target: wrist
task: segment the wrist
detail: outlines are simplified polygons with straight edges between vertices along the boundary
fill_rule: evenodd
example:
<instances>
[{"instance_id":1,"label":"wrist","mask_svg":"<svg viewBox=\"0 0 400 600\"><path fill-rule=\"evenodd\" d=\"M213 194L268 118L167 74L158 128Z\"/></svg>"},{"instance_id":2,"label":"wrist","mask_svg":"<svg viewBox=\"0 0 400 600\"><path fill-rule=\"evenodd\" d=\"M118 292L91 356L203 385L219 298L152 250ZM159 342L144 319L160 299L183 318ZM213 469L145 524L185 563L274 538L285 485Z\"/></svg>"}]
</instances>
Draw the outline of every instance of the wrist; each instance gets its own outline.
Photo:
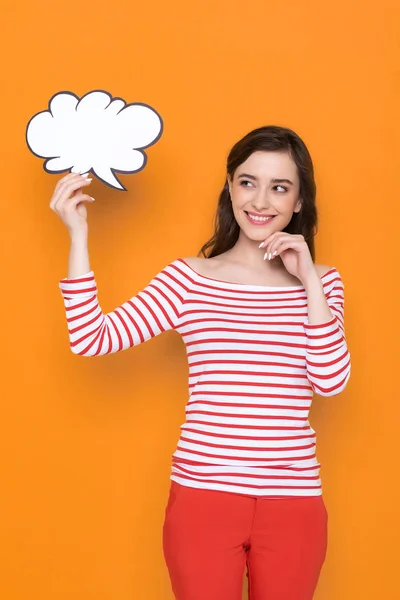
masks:
<instances>
[{"instance_id":1,"label":"wrist","mask_svg":"<svg viewBox=\"0 0 400 600\"><path fill-rule=\"evenodd\" d=\"M323 284L321 279L319 275L315 269L314 270L303 284L305 288L307 293L308 293L314 290L323 290Z\"/></svg>"},{"instance_id":2,"label":"wrist","mask_svg":"<svg viewBox=\"0 0 400 600\"><path fill-rule=\"evenodd\" d=\"M88 236L88 230L86 229L81 229L79 230L70 230L69 232L70 236L71 244L76 245L85 245L87 244Z\"/></svg>"}]
</instances>

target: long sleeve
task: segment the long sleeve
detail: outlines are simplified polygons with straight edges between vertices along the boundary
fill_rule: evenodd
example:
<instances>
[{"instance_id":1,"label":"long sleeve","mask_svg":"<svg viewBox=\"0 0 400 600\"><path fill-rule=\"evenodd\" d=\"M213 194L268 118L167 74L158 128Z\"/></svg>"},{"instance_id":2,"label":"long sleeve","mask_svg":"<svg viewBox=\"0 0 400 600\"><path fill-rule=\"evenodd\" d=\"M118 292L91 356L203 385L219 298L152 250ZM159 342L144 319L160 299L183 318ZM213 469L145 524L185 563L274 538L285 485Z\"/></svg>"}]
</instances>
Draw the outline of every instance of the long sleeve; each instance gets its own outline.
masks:
<instances>
[{"instance_id":1,"label":"long sleeve","mask_svg":"<svg viewBox=\"0 0 400 600\"><path fill-rule=\"evenodd\" d=\"M166 266L161 272L156 275L144 289L111 312L104 314L98 302L98 292L93 270L78 278L60 280L59 285L64 301L68 327L70 349L75 354L88 357L97 356L118 352L146 341L164 331L174 329L177 325L187 289L184 280L177 269L176 261Z\"/></svg>"},{"instance_id":2,"label":"long sleeve","mask_svg":"<svg viewBox=\"0 0 400 600\"><path fill-rule=\"evenodd\" d=\"M304 324L307 342L306 359L307 375L314 392L322 396L333 396L339 394L346 386L350 376L351 368L350 353L346 342L344 324L344 286L339 273L334 267L326 278L324 285L324 290L327 301L333 315L333 319L324 324L310 325L307 320Z\"/></svg>"}]
</instances>

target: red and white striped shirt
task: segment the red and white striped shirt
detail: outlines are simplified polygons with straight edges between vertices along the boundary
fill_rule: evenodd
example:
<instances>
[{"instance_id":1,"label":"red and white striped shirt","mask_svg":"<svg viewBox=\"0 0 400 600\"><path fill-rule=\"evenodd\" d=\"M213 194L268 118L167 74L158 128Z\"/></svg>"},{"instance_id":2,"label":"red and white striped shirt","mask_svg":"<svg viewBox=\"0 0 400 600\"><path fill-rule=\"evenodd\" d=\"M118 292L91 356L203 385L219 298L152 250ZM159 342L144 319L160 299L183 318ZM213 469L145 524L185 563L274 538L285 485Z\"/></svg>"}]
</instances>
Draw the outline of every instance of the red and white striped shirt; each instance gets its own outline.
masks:
<instances>
[{"instance_id":1,"label":"red and white striped shirt","mask_svg":"<svg viewBox=\"0 0 400 600\"><path fill-rule=\"evenodd\" d=\"M350 375L350 356L344 334L344 287L339 273L334 267L322 276L325 296L334 317L322 325L308 325L307 296L303 286L277 287L224 282L198 274L180 257L165 267L141 292L108 314L103 314L97 298L97 289L93 271L74 279L63 279L60 283L66 310L71 352L84 356L97 356L120 351L141 343L164 331L174 329L181 335L186 346L189 365L189 397L186 409L186 418L173 459L171 479L189 487L232 492L261 497L317 496L322 494L316 450L316 435L308 420L313 392L323 396L333 396L344 390Z\"/></svg>"}]
</instances>

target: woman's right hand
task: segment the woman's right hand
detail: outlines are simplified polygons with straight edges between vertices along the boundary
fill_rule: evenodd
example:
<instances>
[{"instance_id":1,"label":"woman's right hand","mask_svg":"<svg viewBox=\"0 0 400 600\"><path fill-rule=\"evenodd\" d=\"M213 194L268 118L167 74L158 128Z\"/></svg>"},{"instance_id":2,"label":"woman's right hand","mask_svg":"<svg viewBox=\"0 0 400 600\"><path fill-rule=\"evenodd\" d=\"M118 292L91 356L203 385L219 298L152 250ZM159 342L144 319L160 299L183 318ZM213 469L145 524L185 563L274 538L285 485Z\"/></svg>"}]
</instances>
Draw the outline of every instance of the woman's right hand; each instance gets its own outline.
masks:
<instances>
[{"instance_id":1,"label":"woman's right hand","mask_svg":"<svg viewBox=\"0 0 400 600\"><path fill-rule=\"evenodd\" d=\"M90 185L91 179L76 173L71 173L59 180L56 186L50 203L50 207L61 219L68 229L71 236L83 232L87 232L87 209L85 203L94 201L94 199L88 195L83 193L83 187Z\"/></svg>"}]
</instances>

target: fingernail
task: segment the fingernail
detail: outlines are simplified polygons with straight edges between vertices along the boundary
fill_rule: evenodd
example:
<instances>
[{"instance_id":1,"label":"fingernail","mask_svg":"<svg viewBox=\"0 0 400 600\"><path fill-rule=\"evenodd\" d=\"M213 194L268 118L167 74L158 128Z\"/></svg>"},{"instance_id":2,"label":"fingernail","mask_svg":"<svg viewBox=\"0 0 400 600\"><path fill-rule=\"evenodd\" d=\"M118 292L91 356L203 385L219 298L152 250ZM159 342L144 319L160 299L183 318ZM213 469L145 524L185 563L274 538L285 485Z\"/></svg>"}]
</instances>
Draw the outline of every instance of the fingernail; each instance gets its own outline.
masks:
<instances>
[{"instance_id":1,"label":"fingernail","mask_svg":"<svg viewBox=\"0 0 400 600\"><path fill-rule=\"evenodd\" d=\"M264 255L263 259L264 261L267 257L268 253L267 251Z\"/></svg>"},{"instance_id":2,"label":"fingernail","mask_svg":"<svg viewBox=\"0 0 400 600\"><path fill-rule=\"evenodd\" d=\"M277 253L277 251L275 251L272 256L275 256Z\"/></svg>"},{"instance_id":3,"label":"fingernail","mask_svg":"<svg viewBox=\"0 0 400 600\"><path fill-rule=\"evenodd\" d=\"M263 245L264 243L265 242L261 242L259 246L260 249Z\"/></svg>"},{"instance_id":4,"label":"fingernail","mask_svg":"<svg viewBox=\"0 0 400 600\"><path fill-rule=\"evenodd\" d=\"M84 180L89 182L92 181L92 178L84 178Z\"/></svg>"},{"instance_id":5,"label":"fingernail","mask_svg":"<svg viewBox=\"0 0 400 600\"><path fill-rule=\"evenodd\" d=\"M96 198L90 197L92 201L95 201L95 199Z\"/></svg>"}]
</instances>

